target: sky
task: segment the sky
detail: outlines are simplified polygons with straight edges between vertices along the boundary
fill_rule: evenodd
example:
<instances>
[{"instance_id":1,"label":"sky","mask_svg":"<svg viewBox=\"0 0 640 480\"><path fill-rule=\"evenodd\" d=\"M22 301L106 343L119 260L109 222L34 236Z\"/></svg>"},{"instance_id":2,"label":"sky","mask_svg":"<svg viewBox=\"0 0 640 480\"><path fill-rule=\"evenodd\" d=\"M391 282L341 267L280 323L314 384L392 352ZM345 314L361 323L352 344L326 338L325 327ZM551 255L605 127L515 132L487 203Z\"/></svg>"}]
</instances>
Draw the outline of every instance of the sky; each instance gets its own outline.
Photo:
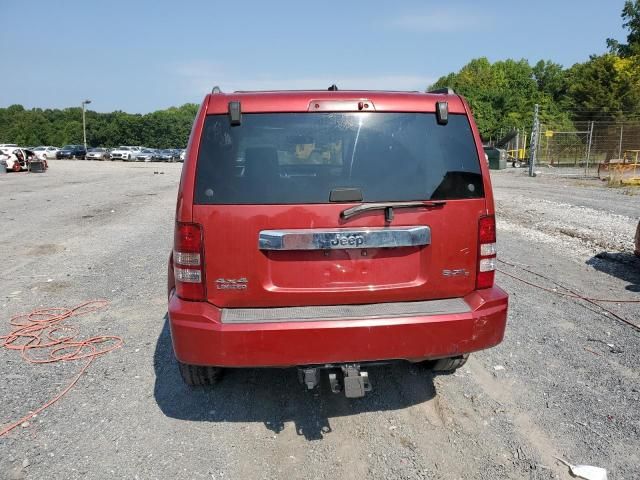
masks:
<instances>
[{"instance_id":1,"label":"sky","mask_svg":"<svg viewBox=\"0 0 640 480\"><path fill-rule=\"evenodd\" d=\"M121 110L138 114L191 102L199 103L215 84L224 91L275 89L324 89L334 83L341 89L423 90L440 76L459 69L473 58L485 56L494 61L508 58L536 60L549 59L566 66L587 60L590 54L606 52L605 38L627 39L620 15L625 0L540 0L525 2L520 0L380 1L349 0L298 1L83 0L0 0L0 108L19 103L28 108L62 108L79 105L83 99L91 99L90 109L102 112Z\"/></svg>"}]
</instances>

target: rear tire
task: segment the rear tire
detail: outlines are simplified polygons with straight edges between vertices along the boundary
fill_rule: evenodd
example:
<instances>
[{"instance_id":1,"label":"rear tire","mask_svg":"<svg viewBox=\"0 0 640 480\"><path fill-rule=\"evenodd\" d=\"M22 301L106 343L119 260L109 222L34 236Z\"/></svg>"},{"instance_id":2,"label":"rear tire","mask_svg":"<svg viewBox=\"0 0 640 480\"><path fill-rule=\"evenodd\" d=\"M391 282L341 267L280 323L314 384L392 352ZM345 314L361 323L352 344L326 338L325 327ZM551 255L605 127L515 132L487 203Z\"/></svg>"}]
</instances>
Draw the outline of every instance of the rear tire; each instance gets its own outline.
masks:
<instances>
[{"instance_id":1,"label":"rear tire","mask_svg":"<svg viewBox=\"0 0 640 480\"><path fill-rule=\"evenodd\" d=\"M210 386L215 384L219 381L222 374L222 368L191 365L178 362L180 373L183 380L188 386Z\"/></svg>"},{"instance_id":2,"label":"rear tire","mask_svg":"<svg viewBox=\"0 0 640 480\"><path fill-rule=\"evenodd\" d=\"M453 372L464 365L467 361L469 357L469 354L465 354L460 356L440 359L433 364L432 369L434 372L449 373Z\"/></svg>"}]
</instances>

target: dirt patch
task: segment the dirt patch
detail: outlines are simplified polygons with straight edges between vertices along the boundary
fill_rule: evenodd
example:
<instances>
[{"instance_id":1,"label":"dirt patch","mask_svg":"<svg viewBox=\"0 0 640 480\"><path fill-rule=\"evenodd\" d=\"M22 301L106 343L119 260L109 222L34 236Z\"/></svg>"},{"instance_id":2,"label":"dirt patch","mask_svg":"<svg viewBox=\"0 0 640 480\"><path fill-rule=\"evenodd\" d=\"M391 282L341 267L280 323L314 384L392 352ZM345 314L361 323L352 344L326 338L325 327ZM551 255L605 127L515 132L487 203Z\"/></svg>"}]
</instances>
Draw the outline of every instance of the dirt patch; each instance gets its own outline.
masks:
<instances>
[{"instance_id":1,"label":"dirt patch","mask_svg":"<svg viewBox=\"0 0 640 480\"><path fill-rule=\"evenodd\" d=\"M40 245L33 246L28 248L26 254L32 256L40 256L56 254L65 250L65 248L63 245L55 244L44 244Z\"/></svg>"},{"instance_id":2,"label":"dirt patch","mask_svg":"<svg viewBox=\"0 0 640 480\"><path fill-rule=\"evenodd\" d=\"M72 286L71 282L65 281L48 281L44 282L39 282L32 284L31 288L34 290L36 289L48 293L59 293L67 289Z\"/></svg>"}]
</instances>

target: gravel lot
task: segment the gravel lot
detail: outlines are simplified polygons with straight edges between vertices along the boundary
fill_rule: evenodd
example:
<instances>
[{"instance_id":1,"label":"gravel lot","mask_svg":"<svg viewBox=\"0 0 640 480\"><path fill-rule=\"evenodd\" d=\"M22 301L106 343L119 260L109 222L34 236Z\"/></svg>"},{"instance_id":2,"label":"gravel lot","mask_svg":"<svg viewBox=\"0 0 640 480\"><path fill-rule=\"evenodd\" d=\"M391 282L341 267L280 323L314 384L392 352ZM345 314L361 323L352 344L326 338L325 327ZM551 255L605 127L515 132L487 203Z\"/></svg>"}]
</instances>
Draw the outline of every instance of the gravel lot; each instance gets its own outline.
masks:
<instances>
[{"instance_id":1,"label":"gravel lot","mask_svg":"<svg viewBox=\"0 0 640 480\"><path fill-rule=\"evenodd\" d=\"M397 365L370 370L375 392L355 401L330 393L327 384L317 393L307 393L298 385L295 370L243 370L229 372L216 389L190 390L181 383L172 353L166 318L166 263L171 243L176 191L182 164L147 164L53 161L48 173L0 175L0 241L4 251L0 280L0 332L8 331L9 316L43 306L71 306L96 297L110 300L109 310L71 320L84 335L121 335L126 346L96 360L67 397L0 440L0 478L271 479L287 478L518 479L571 478L554 457L607 468L610 479L640 479L640 333L593 304L548 293L500 273L497 280L512 296L506 340L496 348L476 355L456 374L435 377L419 366ZM631 254L633 236L640 212L640 191L603 188L599 182L543 175L531 180L520 170L510 169L492 174L499 217L499 249L503 271L559 291L562 285L596 298L640 299L640 262ZM33 365L24 363L15 351L0 350L0 425L6 425L46 402L69 383L83 365L79 362ZM640 304L609 304L607 309L640 324ZM561 285L523 270L542 273Z\"/></svg>"}]
</instances>

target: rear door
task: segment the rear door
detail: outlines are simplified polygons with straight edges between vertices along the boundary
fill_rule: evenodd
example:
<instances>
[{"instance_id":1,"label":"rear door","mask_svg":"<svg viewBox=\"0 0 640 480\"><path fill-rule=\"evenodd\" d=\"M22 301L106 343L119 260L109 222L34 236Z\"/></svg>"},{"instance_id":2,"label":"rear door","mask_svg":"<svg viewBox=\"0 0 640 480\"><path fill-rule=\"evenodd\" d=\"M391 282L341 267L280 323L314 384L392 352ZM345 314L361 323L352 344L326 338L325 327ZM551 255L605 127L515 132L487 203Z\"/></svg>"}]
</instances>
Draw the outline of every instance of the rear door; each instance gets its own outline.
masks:
<instances>
[{"instance_id":1,"label":"rear door","mask_svg":"<svg viewBox=\"0 0 640 480\"><path fill-rule=\"evenodd\" d=\"M475 288L478 218L486 211L481 170L472 132L466 115L450 115L448 125L439 125L432 113L349 112L315 113L243 113L241 125L232 126L227 115L209 115L205 120L197 163L193 215L194 221L204 226L204 248L208 301L222 307L321 305L419 300L464 296ZM344 211L353 207L380 203L384 206L345 218ZM400 208L408 202L417 202L417 206Z\"/></svg>"}]
</instances>

